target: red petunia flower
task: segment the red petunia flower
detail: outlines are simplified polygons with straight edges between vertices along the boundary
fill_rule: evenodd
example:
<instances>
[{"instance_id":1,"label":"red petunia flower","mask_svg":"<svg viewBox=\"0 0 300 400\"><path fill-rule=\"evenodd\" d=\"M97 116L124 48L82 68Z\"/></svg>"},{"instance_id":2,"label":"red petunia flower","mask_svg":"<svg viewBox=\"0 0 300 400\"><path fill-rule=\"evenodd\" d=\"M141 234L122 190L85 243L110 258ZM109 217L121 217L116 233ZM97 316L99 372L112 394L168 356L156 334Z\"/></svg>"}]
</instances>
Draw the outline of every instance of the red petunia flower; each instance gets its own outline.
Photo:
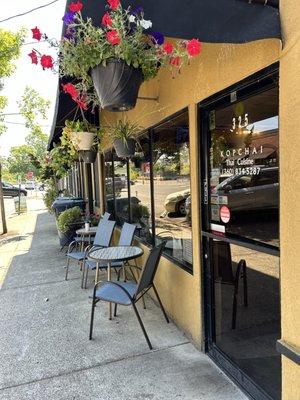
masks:
<instances>
[{"instance_id":1,"label":"red petunia flower","mask_svg":"<svg viewBox=\"0 0 300 400\"><path fill-rule=\"evenodd\" d=\"M83 4L79 1L77 1L77 3L74 2L69 5L69 10L74 13L80 12L83 7Z\"/></svg>"},{"instance_id":2,"label":"red petunia flower","mask_svg":"<svg viewBox=\"0 0 300 400\"><path fill-rule=\"evenodd\" d=\"M41 40L42 35L40 31L36 26L35 28L31 29L32 33L32 38L35 39L39 41Z\"/></svg>"},{"instance_id":3,"label":"red petunia flower","mask_svg":"<svg viewBox=\"0 0 300 400\"><path fill-rule=\"evenodd\" d=\"M107 26L112 26L112 21L110 16L108 12L107 12L103 15L102 20L102 25Z\"/></svg>"},{"instance_id":4,"label":"red petunia flower","mask_svg":"<svg viewBox=\"0 0 300 400\"><path fill-rule=\"evenodd\" d=\"M173 52L173 48L174 48L172 44L170 42L166 42L163 47L164 50L166 54L171 54Z\"/></svg>"},{"instance_id":5,"label":"red petunia flower","mask_svg":"<svg viewBox=\"0 0 300 400\"><path fill-rule=\"evenodd\" d=\"M112 10L116 10L120 5L120 0L107 0L109 5Z\"/></svg>"},{"instance_id":6,"label":"red petunia flower","mask_svg":"<svg viewBox=\"0 0 300 400\"><path fill-rule=\"evenodd\" d=\"M41 64L43 68L43 69L47 69L47 68L49 69L53 68L53 58L49 55L43 55L41 58Z\"/></svg>"},{"instance_id":7,"label":"red petunia flower","mask_svg":"<svg viewBox=\"0 0 300 400\"><path fill-rule=\"evenodd\" d=\"M191 39L187 44L187 50L188 54L192 57L199 55L200 51L201 51L202 43L197 39Z\"/></svg>"},{"instance_id":8,"label":"red petunia flower","mask_svg":"<svg viewBox=\"0 0 300 400\"><path fill-rule=\"evenodd\" d=\"M116 45L120 44L121 40L119 36L117 31L115 30L113 30L106 33L106 37L109 43L113 44L111 45Z\"/></svg>"},{"instance_id":9,"label":"red petunia flower","mask_svg":"<svg viewBox=\"0 0 300 400\"><path fill-rule=\"evenodd\" d=\"M79 94L75 86L71 83L64 84L62 84L62 86L64 93L69 93L73 100L76 100L78 98Z\"/></svg>"},{"instance_id":10,"label":"red petunia flower","mask_svg":"<svg viewBox=\"0 0 300 400\"><path fill-rule=\"evenodd\" d=\"M31 58L32 65L33 64L38 64L38 58L36 53L35 50L31 50L33 51L27 55Z\"/></svg>"},{"instance_id":11,"label":"red petunia flower","mask_svg":"<svg viewBox=\"0 0 300 400\"><path fill-rule=\"evenodd\" d=\"M181 58L178 56L174 57L173 56L170 60L170 64L176 67L180 67Z\"/></svg>"}]
</instances>

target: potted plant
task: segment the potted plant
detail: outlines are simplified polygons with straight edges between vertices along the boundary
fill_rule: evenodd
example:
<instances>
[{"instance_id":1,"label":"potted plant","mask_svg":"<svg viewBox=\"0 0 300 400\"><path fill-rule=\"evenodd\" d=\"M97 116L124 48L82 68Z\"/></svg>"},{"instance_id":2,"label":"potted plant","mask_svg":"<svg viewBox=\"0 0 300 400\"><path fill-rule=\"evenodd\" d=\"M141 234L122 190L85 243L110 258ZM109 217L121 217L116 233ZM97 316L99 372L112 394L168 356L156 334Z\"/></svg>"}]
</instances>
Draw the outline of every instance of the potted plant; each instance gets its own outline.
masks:
<instances>
[{"instance_id":1,"label":"potted plant","mask_svg":"<svg viewBox=\"0 0 300 400\"><path fill-rule=\"evenodd\" d=\"M66 133L69 139L73 145L75 150L79 151L83 151L90 150L94 143L95 138L98 133L98 129L93 125L89 124L86 120L80 121L81 120L71 121L67 120L65 123L64 133Z\"/></svg>"},{"instance_id":2,"label":"potted plant","mask_svg":"<svg viewBox=\"0 0 300 400\"><path fill-rule=\"evenodd\" d=\"M70 208L64 211L58 216L57 221L57 226L60 244L62 247L66 245L71 242L74 238L76 234L76 230L82 226L83 221L82 219L83 215L82 211L80 207L76 206L77 207Z\"/></svg>"},{"instance_id":3,"label":"potted plant","mask_svg":"<svg viewBox=\"0 0 300 400\"><path fill-rule=\"evenodd\" d=\"M127 120L119 120L116 125L108 129L112 138L114 147L119 158L132 157L135 153L136 142L134 138L136 134L140 132L142 128L135 123Z\"/></svg>"},{"instance_id":4,"label":"potted plant","mask_svg":"<svg viewBox=\"0 0 300 400\"><path fill-rule=\"evenodd\" d=\"M34 39L47 41L52 46L57 48L58 59L56 61L51 55L43 54L34 48L29 55L33 64L41 64L42 68L57 69L58 64L60 75L76 82L64 84L62 88L64 92L68 93L81 109L86 110L90 105L94 108L97 104L111 111L127 111L135 106L141 83L156 76L160 68L165 66L178 70L193 57L199 55L201 48L201 43L196 39L178 41L177 45L167 41L161 33L151 31L152 22L145 19L142 7L135 9L129 8L123 8L119 0L107 0L107 10L102 18L100 26L94 26L91 18L84 19L81 13L83 5L80 1L69 3L69 11L64 15L65 33L60 43L50 39L37 28L32 29Z\"/></svg>"}]
</instances>

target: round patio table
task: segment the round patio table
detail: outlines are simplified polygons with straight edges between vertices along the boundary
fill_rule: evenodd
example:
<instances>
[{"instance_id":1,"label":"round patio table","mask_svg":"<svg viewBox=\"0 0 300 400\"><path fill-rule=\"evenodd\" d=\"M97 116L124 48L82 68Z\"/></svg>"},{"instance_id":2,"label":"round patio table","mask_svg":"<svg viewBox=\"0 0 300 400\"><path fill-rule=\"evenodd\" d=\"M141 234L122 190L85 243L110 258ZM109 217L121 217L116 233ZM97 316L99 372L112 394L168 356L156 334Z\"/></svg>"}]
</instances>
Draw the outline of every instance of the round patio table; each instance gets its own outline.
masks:
<instances>
[{"instance_id":1,"label":"round patio table","mask_svg":"<svg viewBox=\"0 0 300 400\"><path fill-rule=\"evenodd\" d=\"M143 255L143 251L140 247L134 246L114 246L110 247L92 250L88 257L93 260L97 262L95 281L97 283L98 279L99 269L99 264L105 262L107 263L108 281L112 280L111 279L111 262L121 261L123 262L135 259ZM113 318L112 317L112 310L111 303L109 303L109 319Z\"/></svg>"},{"instance_id":2,"label":"round patio table","mask_svg":"<svg viewBox=\"0 0 300 400\"><path fill-rule=\"evenodd\" d=\"M99 227L95 226L97 227L90 227L89 230L85 230L85 228L81 228L77 230L76 229L76 234L80 236L81 236L82 240L81 247L81 251L83 251L84 247L84 242L87 241L90 245L91 241L91 237L96 235L97 229ZM86 239L88 240L85 240Z\"/></svg>"}]
</instances>

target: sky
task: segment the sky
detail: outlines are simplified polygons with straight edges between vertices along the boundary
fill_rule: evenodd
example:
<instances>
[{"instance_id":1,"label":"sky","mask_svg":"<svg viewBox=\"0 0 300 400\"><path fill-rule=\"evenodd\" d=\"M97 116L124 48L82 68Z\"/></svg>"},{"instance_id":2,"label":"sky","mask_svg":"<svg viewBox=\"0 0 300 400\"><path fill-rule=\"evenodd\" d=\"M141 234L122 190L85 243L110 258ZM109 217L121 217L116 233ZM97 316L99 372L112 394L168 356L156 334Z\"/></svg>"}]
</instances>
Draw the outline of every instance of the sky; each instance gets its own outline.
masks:
<instances>
[{"instance_id":1,"label":"sky","mask_svg":"<svg viewBox=\"0 0 300 400\"><path fill-rule=\"evenodd\" d=\"M33 45L25 45L22 47L21 56L15 64L17 68L13 76L3 81L5 87L0 93L8 98L8 105L3 113L13 113L18 112L17 101L21 98L26 86L30 86L38 91L42 97L50 100L51 104L48 113L48 119L41 122L44 126L44 132L49 135L52 122L57 89L58 76L49 70L43 71L40 65L37 66L32 64L28 55L34 47L43 53L55 55L55 49L49 49L47 42ZM31 28L37 27L50 38L60 39L62 27L62 18L65 8L66 0L58 0L57 2L49 6L33 12L24 16L12 19L6 22L0 23L0 28L16 32L19 28L24 27L28 30L25 43L33 42L31 34ZM7 123L8 130L0 138L0 155L4 156L8 156L11 147L20 145L25 143L25 136L29 133L23 125L13 124ZM51 0L10 0L5 2L5 7L1 8L0 20L27 11L31 9L50 2ZM13 115L11 116L6 116L6 121L17 123L24 123L24 119L20 116Z\"/></svg>"}]
</instances>

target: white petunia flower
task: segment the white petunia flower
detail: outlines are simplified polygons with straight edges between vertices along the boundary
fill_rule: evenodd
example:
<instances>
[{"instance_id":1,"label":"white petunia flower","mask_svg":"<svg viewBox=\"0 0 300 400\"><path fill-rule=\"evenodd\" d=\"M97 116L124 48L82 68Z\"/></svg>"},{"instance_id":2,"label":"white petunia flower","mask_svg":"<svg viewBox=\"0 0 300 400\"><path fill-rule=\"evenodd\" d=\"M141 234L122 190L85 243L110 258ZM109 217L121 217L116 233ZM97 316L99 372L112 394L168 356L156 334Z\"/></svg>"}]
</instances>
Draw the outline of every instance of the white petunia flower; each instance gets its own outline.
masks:
<instances>
[{"instance_id":1,"label":"white petunia flower","mask_svg":"<svg viewBox=\"0 0 300 400\"><path fill-rule=\"evenodd\" d=\"M129 22L131 23L135 22L135 16L133 15L129 15Z\"/></svg>"},{"instance_id":2,"label":"white petunia flower","mask_svg":"<svg viewBox=\"0 0 300 400\"><path fill-rule=\"evenodd\" d=\"M151 20L147 20L141 19L143 20L139 20L141 21L139 22L141 26L145 29L148 29L152 27L152 22Z\"/></svg>"}]
</instances>

